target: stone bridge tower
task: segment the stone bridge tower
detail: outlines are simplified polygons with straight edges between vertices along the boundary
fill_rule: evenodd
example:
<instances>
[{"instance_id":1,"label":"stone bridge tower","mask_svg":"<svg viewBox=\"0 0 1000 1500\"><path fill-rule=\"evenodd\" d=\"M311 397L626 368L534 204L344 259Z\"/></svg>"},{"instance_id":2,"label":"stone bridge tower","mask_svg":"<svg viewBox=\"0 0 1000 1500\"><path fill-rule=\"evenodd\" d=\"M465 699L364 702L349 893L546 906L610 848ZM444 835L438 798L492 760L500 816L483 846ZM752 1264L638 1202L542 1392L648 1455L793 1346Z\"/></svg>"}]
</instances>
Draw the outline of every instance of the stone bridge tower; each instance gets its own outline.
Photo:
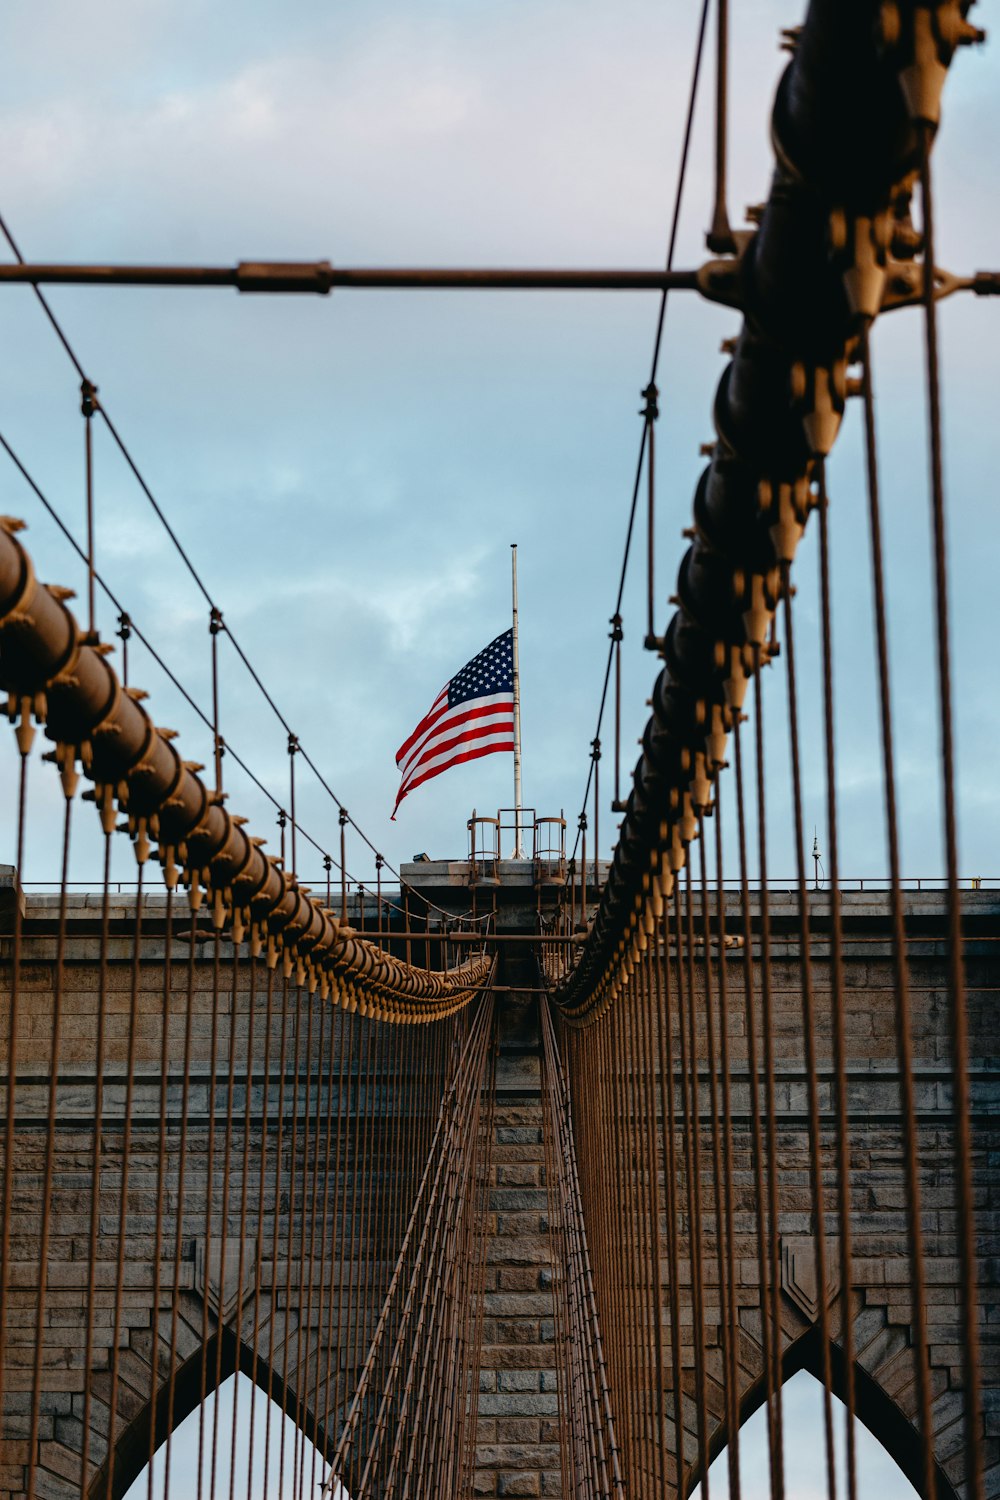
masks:
<instances>
[{"instance_id":1,"label":"stone bridge tower","mask_svg":"<svg viewBox=\"0 0 1000 1500\"><path fill-rule=\"evenodd\" d=\"M40 1251L39 1197L49 1101L47 1065L57 960L55 897L31 897L25 906L15 1145L18 1189L10 1231L9 1302L0 1478L1 1500L25 1493L28 1463L36 1464L35 1495L50 1500L78 1495L85 1447L91 1496L123 1494L156 1446L216 1382L240 1367L280 1403L323 1451L331 1452L366 1351L395 1249L388 1241L371 1256L378 1273L338 1324L330 1291L357 1250L353 1236L363 1198L412 1193L419 1164L390 1159L392 1096L403 1089L429 1114L441 1079L408 1075L405 1055L377 1022L326 1007L318 996L267 981L223 943L217 972L206 942L190 966L179 919L166 984L163 896L148 898L137 994L130 987L134 901L126 894L114 899L103 993L98 957L99 900L71 899L64 963L62 1049L56 1095L57 1167L52 1184L41 1402L34 1452L28 1452ZM499 1012L476 1440L476 1492L483 1496L561 1494L555 1293L560 1281L545 1173L538 1027L539 971L530 943L500 942ZM887 905L883 895L845 894L850 1116L855 1230L852 1302L859 1414L909 1475L918 1469L911 1336ZM912 892L906 902L917 1048L916 1078L923 1175L935 1450L940 1497L963 1494L957 1292L950 1168L943 1142L950 1106L946 1076L943 902L935 893ZM782 1311L786 1375L799 1366L819 1370L816 1310L837 1288L817 1286L808 1199L801 1189L806 1153L793 901L772 893L778 1082ZM996 1421L998 1167L995 1110L995 1029L1000 895L982 890L965 895L967 958L975 1063L972 1076L987 1421ZM761 1400L759 1289L750 1240L748 1094L734 1097L735 1184L742 1246L737 1256L743 1417ZM365 1140L364 1156L347 1151L329 1182L329 1212L312 1237L292 1234L290 1208L326 1170L322 1137L310 1126L327 1091L346 1138ZM500 869L497 936L523 938L534 925L538 905L529 870ZM442 905L467 906L466 866L414 865L404 873ZM93 1288L87 1272L94 1152L98 1152L98 1257ZM120 1213L122 1122L131 1088L132 1147L124 1212ZM826 906L818 893L812 910L818 985L823 988ZM324 1049L325 1067L303 1080L295 1063L309 1040ZM104 1016L102 1115L94 1120L98 1014ZM721 1353L710 1339L707 1360L721 1444L726 1436L715 1381ZM717 1327L718 1283L706 1253L707 1327ZM998 1494L997 1436L990 1426L988 1494ZM6 927L19 892L9 874L4 890ZM735 1022L729 1039L737 1059L746 1042ZM114 1449L107 1446L112 1388L116 1411ZM681 1361L687 1383L694 1353L684 1347Z\"/></svg>"}]
</instances>

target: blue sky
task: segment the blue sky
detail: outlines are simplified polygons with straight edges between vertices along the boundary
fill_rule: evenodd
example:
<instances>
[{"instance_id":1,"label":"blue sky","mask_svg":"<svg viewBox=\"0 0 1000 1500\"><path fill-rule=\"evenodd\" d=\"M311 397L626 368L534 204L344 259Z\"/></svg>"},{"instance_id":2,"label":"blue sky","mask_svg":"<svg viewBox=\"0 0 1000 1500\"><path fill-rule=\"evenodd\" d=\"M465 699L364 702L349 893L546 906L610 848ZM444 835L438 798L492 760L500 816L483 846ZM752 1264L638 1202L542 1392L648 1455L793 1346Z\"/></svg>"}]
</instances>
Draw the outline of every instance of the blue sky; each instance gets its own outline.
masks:
<instances>
[{"instance_id":1,"label":"blue sky","mask_svg":"<svg viewBox=\"0 0 1000 1500\"><path fill-rule=\"evenodd\" d=\"M457 770L413 794L393 826L394 751L448 677L508 621L510 541L520 543L525 800L542 811L579 810L621 549L655 314L653 295L335 293L329 300L253 300L229 292L57 289L51 298L153 489L280 706L346 804L390 858L464 852L466 816L511 801L510 760L499 756ZM96 14L49 0L7 11L0 121L7 144L0 203L28 258L227 262L256 257L327 257L345 264L657 265L663 257L696 17L676 2L368 5L107 4ZM967 296L942 306L964 873L991 874L996 819L991 764L997 707L979 688L997 534L989 465L996 308ZM919 317L906 312L883 320L876 339L906 874L940 872ZM859 410L852 406L831 467L844 873L884 873ZM199 701L208 700L207 613L123 465L97 430L98 563ZM82 516L82 444L75 377L26 288L2 292L1 429L78 532ZM737 318L688 296L671 304L661 371L658 568L664 621L723 356ZM949 83L938 167L941 263L959 273L991 265L997 217L980 143L998 120L990 50L961 54ZM770 3L734 7L731 204L734 221L768 190L768 104L783 61L776 32L795 16ZM222 731L284 801L286 742L235 661L224 654ZM823 825L815 669L815 539L797 564L806 751L806 822ZM624 756L629 765L656 665L642 650L641 548L626 601ZM3 509L26 518L42 577L79 584L82 571L12 470L0 471ZM781 669L768 680L774 873L791 873ZM710 193L709 91L703 87L678 263L699 262ZM210 760L208 736L137 648L131 675L150 690L158 721L181 730L189 757ZM335 807L301 778L301 818L322 844L335 847ZM268 834L274 814L229 763L231 802ZM28 877L55 876L55 846L38 834L28 852ZM84 879L96 870L96 846L80 836L73 872Z\"/></svg>"}]
</instances>

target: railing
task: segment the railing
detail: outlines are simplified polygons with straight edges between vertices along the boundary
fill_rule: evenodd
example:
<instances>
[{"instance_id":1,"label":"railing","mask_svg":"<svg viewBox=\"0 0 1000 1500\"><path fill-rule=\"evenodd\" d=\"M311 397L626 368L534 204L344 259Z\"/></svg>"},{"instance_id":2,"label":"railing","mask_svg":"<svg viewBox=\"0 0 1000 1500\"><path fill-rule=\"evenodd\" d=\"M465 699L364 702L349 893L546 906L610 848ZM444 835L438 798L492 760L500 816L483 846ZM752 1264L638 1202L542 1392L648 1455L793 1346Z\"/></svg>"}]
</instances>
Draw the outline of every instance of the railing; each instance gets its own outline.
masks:
<instances>
[{"instance_id":1,"label":"railing","mask_svg":"<svg viewBox=\"0 0 1000 1500\"><path fill-rule=\"evenodd\" d=\"M889 876L841 876L840 887L842 892L887 892L892 888ZM946 891L948 884L946 876L926 876L922 877L900 877L901 889L912 891ZM359 890L363 891L365 914L374 913L379 903L370 885L362 883L347 885L348 900L357 907ZM1000 890L1000 876L959 876L958 887L968 890ZM24 891L40 894L58 893L61 884L57 879L45 880L25 880L18 882ZM766 884L769 892L797 892L797 879L790 877L770 877ZM83 894L101 892L101 880L95 879L68 880L66 886ZM401 896L397 887L382 887L381 906L387 910L401 909ZM131 880L111 880L108 889L114 894L124 894L137 889L138 882ZM326 876L303 877L303 883L316 891L322 890ZM721 882L725 890L739 890L742 884L738 878L726 878ZM811 881L808 888L811 893L829 891L829 881L823 878L817 886ZM756 878L748 878L750 891L760 890L762 882ZM593 865L588 860L588 879L592 879ZM603 859L600 864L605 873L608 867Z\"/></svg>"}]
</instances>

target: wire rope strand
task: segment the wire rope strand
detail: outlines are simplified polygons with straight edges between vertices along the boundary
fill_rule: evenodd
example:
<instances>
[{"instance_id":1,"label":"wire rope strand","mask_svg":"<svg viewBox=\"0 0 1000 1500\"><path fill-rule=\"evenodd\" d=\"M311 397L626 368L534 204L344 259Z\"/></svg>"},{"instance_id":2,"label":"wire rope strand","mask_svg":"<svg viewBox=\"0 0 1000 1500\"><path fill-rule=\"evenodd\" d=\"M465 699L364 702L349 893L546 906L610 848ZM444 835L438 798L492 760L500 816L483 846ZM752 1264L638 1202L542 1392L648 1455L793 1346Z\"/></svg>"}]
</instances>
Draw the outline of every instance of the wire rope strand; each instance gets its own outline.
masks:
<instances>
[{"instance_id":1,"label":"wire rope strand","mask_svg":"<svg viewBox=\"0 0 1000 1500\"><path fill-rule=\"evenodd\" d=\"M292 1270L296 1229L301 1237L301 1209L296 1212L296 1189L298 1157L305 1154L299 1143L300 1112L304 1127L306 1112L302 1104L303 1079L302 1074L303 1064L308 1069L308 1055L303 1046L302 987L294 970L290 976L294 1007L292 1052L293 1064L291 1099L291 1133L289 1149L288 1200L286 1227L285 1273L283 1294L286 1307L292 1307ZM291 1336L287 1323L283 1331L281 1355L281 1392L280 1407L282 1419L279 1430L278 1481L278 1496L281 1500L285 1492L287 1429L290 1415L289 1402L294 1371L289 1365ZM294 1483L294 1450L298 1441L293 1437L293 1487ZM308 1092L308 1072L305 1087Z\"/></svg>"},{"instance_id":2,"label":"wire rope strand","mask_svg":"<svg viewBox=\"0 0 1000 1500\"><path fill-rule=\"evenodd\" d=\"M675 1482L674 1489L677 1500L684 1494L685 1466L682 1394L682 1364L678 1232L676 1141L672 1020L673 1007L670 986L670 897L665 900L660 932L662 959L659 967L661 1004L658 1009L659 1070L664 1142L664 1184L667 1219L667 1238L671 1335L671 1383L674 1411Z\"/></svg>"},{"instance_id":3,"label":"wire rope strand","mask_svg":"<svg viewBox=\"0 0 1000 1500\"><path fill-rule=\"evenodd\" d=\"M103 831L103 847L100 933L98 959L98 991L95 1023L94 1138L90 1186L91 1197L87 1253L87 1289L85 1309L84 1369L88 1372L92 1369L96 1299L96 1266L99 1242L100 1194L106 1053L107 1047L107 985L110 915L110 877L113 804L108 822ZM89 1490L92 1401L92 1382L88 1377L83 1391L80 1472L81 1495Z\"/></svg>"},{"instance_id":4,"label":"wire rope strand","mask_svg":"<svg viewBox=\"0 0 1000 1500\"><path fill-rule=\"evenodd\" d=\"M695 1375L697 1397L700 1479L704 1500L710 1497L709 1413L705 1342L706 1336L706 1302L704 1280L706 1258L704 1248L706 1236L703 1232L703 1188L699 1074L700 1062L695 1014L695 985L692 864L690 845L684 867L684 916L683 927L678 907L678 932L682 934L683 958L678 954L678 990L682 1043L681 1059L685 1078L684 1092L688 1134L692 1145L689 1167L689 1192L690 1238L692 1263ZM684 1050L684 1026L687 1030L687 1055Z\"/></svg>"},{"instance_id":5,"label":"wire rope strand","mask_svg":"<svg viewBox=\"0 0 1000 1500\"><path fill-rule=\"evenodd\" d=\"M263 1259L267 1171L271 1127L270 1111L271 1091L272 1029L274 1010L274 969L266 967L263 1072L257 1193L257 1214L256 1219L250 1374L251 1385L247 1448L247 1473L252 1476L256 1436L256 1408L258 1393L258 1371L260 1363L262 1266ZM265 1420L269 1423L269 1415L265 1411Z\"/></svg>"},{"instance_id":6,"label":"wire rope strand","mask_svg":"<svg viewBox=\"0 0 1000 1500\"><path fill-rule=\"evenodd\" d=\"M5 1109L4 1161L0 1202L0 1350L7 1347L9 1308L10 1245L13 1209L18 1050L21 995L22 948L24 915L20 893L16 891L12 927L6 1064L7 1078ZM17 881L23 880L26 841L27 773L30 747L34 732L28 716L28 705L22 701L18 741L18 775L15 853ZM2 1412L5 1388L6 1362L0 1358L0 1412Z\"/></svg>"},{"instance_id":7,"label":"wire rope strand","mask_svg":"<svg viewBox=\"0 0 1000 1500\"><path fill-rule=\"evenodd\" d=\"M203 1262L205 1289L210 1285L213 1263L213 1196L211 1188L215 1163L216 1105L219 1017L221 994L220 969L221 934L216 927L212 938L210 1048L207 1081L205 1160L206 1188L203 1219ZM199 1397L196 1489L198 1500L202 1500L205 1463L206 1404L210 1347L209 1322L209 1299L207 1295L202 1298L201 1341L199 1360ZM220 1274L223 1263L220 1255Z\"/></svg>"},{"instance_id":8,"label":"wire rope strand","mask_svg":"<svg viewBox=\"0 0 1000 1500\"><path fill-rule=\"evenodd\" d=\"M49 1247L53 1214L52 1205L56 1147L58 1084L60 1072L65 985L68 883L74 769L71 761L67 769L62 840L61 874L48 1077L46 1133L39 1207L40 1223L37 1293L29 1416L27 1500L34 1500L38 1470L33 1457L38 1451L46 1324L46 1312L49 1276ZM112 1399L112 1424L113 1428L114 1403Z\"/></svg>"},{"instance_id":9,"label":"wire rope strand","mask_svg":"<svg viewBox=\"0 0 1000 1500\"><path fill-rule=\"evenodd\" d=\"M679 228L680 216L688 170L696 104L711 0L702 0L688 98L680 161L674 199L666 259L666 271L672 270ZM614 614L620 617L646 453L649 423L644 420L635 472ZM655 332L648 385L656 384L667 307L667 289L661 295ZM616 643L612 640L606 664L594 737L600 739ZM580 807L585 810L589 796L593 765L592 761ZM575 856L579 838L579 832L570 855Z\"/></svg>"},{"instance_id":10,"label":"wire rope strand","mask_svg":"<svg viewBox=\"0 0 1000 1500\"><path fill-rule=\"evenodd\" d=\"M196 937L195 926L195 911L192 906L190 913L189 949L187 958L180 1125L178 1143L177 1203L173 1249L173 1263L178 1266L181 1261L186 1201L188 1150L194 1021ZM164 1450L163 1494L169 1496L178 1359L177 1355L180 1312L180 1286L175 1284L171 1304L167 1394L166 1435Z\"/></svg>"},{"instance_id":11,"label":"wire rope strand","mask_svg":"<svg viewBox=\"0 0 1000 1500\"><path fill-rule=\"evenodd\" d=\"M740 721L742 716L737 712L733 724L740 877L740 900L743 923L743 955L744 1020L746 1029L754 1177L754 1215L761 1318L763 1373L767 1394L766 1407L771 1497L781 1497L784 1485L782 1448L775 1416L775 1363L771 1349L778 1332L772 1329L768 1295L770 1281L769 1260L766 1247L767 1189L766 1152L761 1104L761 1049L758 1024L752 944L753 939L748 872L748 843Z\"/></svg>"},{"instance_id":12,"label":"wire rope strand","mask_svg":"<svg viewBox=\"0 0 1000 1500\"><path fill-rule=\"evenodd\" d=\"M219 1247L220 1288L224 1283L228 1238L229 1209L233 1154L233 1115L237 1046L237 1014L239 995L239 961L240 945L234 943L230 969L227 1050L227 1069L225 1089L225 1114ZM210 1495L214 1500L216 1489L220 1411L219 1393L222 1385L224 1320L220 1309L219 1326L216 1331L214 1383L215 1399L213 1407L212 1436L210 1464ZM234 1381L233 1418L235 1423L237 1381ZM208 1194L212 1196L213 1184L210 1176Z\"/></svg>"},{"instance_id":13,"label":"wire rope strand","mask_svg":"<svg viewBox=\"0 0 1000 1500\"><path fill-rule=\"evenodd\" d=\"M110 1369L108 1452L104 1488L105 1500L111 1500L115 1492L116 1466L115 1430L117 1414L126 1273L126 1252L133 1142L133 1115L139 1028L138 1024L143 932L143 879L145 864L137 849L137 886L131 950L125 1096L122 1123L122 1161L120 1171L114 1304Z\"/></svg>"},{"instance_id":14,"label":"wire rope strand","mask_svg":"<svg viewBox=\"0 0 1000 1500\"><path fill-rule=\"evenodd\" d=\"M240 1352L243 1344L243 1291L246 1274L245 1258L248 1235L250 1152L252 1113L254 1056L257 1013L257 986L258 964L252 954L248 966L247 1017L243 1123L243 1146L241 1159L237 1283L240 1290L240 1299L235 1316L236 1322L237 1355L236 1359L237 1377L234 1382L234 1394L231 1430L229 1500L235 1500L235 1481L237 1461L239 1374L241 1366ZM248 1490L252 1475L252 1458L247 1459ZM260 1149L263 1155L263 1139L267 1122L262 1124ZM255 1320L253 1332L255 1358L257 1329ZM261 1199L257 1201L257 1220L261 1214ZM233 1003L235 1012L236 988L234 972Z\"/></svg>"},{"instance_id":15,"label":"wire rope strand","mask_svg":"<svg viewBox=\"0 0 1000 1500\"><path fill-rule=\"evenodd\" d=\"M150 1381L150 1418L147 1452L148 1475L147 1500L153 1500L154 1472L154 1459L157 1431L156 1414L160 1381L160 1311L164 1225L164 1199L167 1151L167 1100L170 1059L170 1020L172 1000L173 886L168 884L164 922L164 951L158 1092L159 1096L156 1177L156 1216L153 1239L153 1286L151 1324Z\"/></svg>"},{"instance_id":16,"label":"wire rope strand","mask_svg":"<svg viewBox=\"0 0 1000 1500\"><path fill-rule=\"evenodd\" d=\"M984 1486L980 1412L981 1408L975 1223L972 1175L971 1106L968 1073L968 1024L964 975L961 900L958 887L957 775L952 701L947 549L939 360L935 280L935 224L931 166L932 124L921 122L921 193L923 224L923 283L928 441L934 548L934 590L943 814L946 864L949 959L948 968L953 1130L960 1273L966 1483L970 1500L980 1500Z\"/></svg>"},{"instance_id":17,"label":"wire rope strand","mask_svg":"<svg viewBox=\"0 0 1000 1500\"><path fill-rule=\"evenodd\" d=\"M832 1402L832 1380L824 1187L816 1045L816 1016L811 955L811 920L805 868L805 838L803 820L797 683L791 583L784 564L783 588L788 714L799 923L800 977L807 1100L816 1275L823 1386L823 1419L829 1500L837 1500L836 1468Z\"/></svg>"},{"instance_id":18,"label":"wire rope strand","mask_svg":"<svg viewBox=\"0 0 1000 1500\"><path fill-rule=\"evenodd\" d=\"M732 1219L724 1193L723 1144L721 1132L723 1121L720 1109L715 1017L713 1011L713 993L711 951L711 913L709 897L705 827L705 809L698 812L699 878L702 926L706 1069L709 1087L709 1105L711 1120L711 1158L719 1297L722 1364L722 1384L725 1419L729 1427L735 1393L731 1385L732 1362L730 1345L733 1324L730 1314L730 1299L734 1297L736 1289L731 1250ZM738 1468L734 1486L732 1461L729 1462L730 1488L735 1500L739 1500ZM725 962L721 930L718 936L719 949L718 968ZM718 824L719 813L716 800L715 817ZM720 982L716 973L716 991Z\"/></svg>"},{"instance_id":19,"label":"wire rope strand","mask_svg":"<svg viewBox=\"0 0 1000 1500\"><path fill-rule=\"evenodd\" d=\"M712 220L706 239L709 248L716 253L734 251L735 247L727 209L727 188L728 102L729 0L717 0L716 9L717 32L715 142L715 187Z\"/></svg>"},{"instance_id":20,"label":"wire rope strand","mask_svg":"<svg viewBox=\"0 0 1000 1500\"><path fill-rule=\"evenodd\" d=\"M830 862L831 998L839 1203L841 1332L844 1372L844 1399L847 1412L846 1433L846 1464L847 1500L857 1500L854 1349L851 1196L851 1159L848 1109L842 911L840 884L833 673L833 644L830 572L829 510L825 461L817 465L819 528L820 610L827 829Z\"/></svg>"},{"instance_id":21,"label":"wire rope strand","mask_svg":"<svg viewBox=\"0 0 1000 1500\"><path fill-rule=\"evenodd\" d=\"M718 951L719 1061L722 1098L726 1236L726 1275L729 1288L729 1366L728 1373L729 1409L727 1414L728 1436L727 1446L730 1495L733 1500L741 1500L739 1401L740 1393L739 1362L740 1330L736 1267L734 1186L735 1182L734 1137L731 1090L730 1026L727 973L727 942L724 879L722 814L720 797L722 777L717 777L715 824L716 912Z\"/></svg>"},{"instance_id":22,"label":"wire rope strand","mask_svg":"<svg viewBox=\"0 0 1000 1500\"><path fill-rule=\"evenodd\" d=\"M909 1245L914 1358L924 1491L933 1500L936 1492L927 1334L926 1285L922 1223L919 1139L917 1130L909 974L899 860L895 765L882 538L879 468L875 426L874 393L869 328L863 325L860 341L864 405L865 453L878 670L879 712L883 767L883 793L890 874L890 896L893 943L895 1014L906 1187L907 1236Z\"/></svg>"}]
</instances>

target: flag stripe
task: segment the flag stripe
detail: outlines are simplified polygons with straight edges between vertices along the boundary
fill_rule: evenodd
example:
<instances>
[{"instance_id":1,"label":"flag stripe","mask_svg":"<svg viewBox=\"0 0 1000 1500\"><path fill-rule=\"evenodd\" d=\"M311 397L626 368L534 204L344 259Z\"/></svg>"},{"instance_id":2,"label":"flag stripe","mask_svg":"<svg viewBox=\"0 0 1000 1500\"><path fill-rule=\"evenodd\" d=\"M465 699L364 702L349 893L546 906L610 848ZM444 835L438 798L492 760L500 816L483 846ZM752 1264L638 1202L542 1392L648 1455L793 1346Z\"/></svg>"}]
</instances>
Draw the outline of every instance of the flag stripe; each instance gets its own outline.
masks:
<instances>
[{"instance_id":1,"label":"flag stripe","mask_svg":"<svg viewBox=\"0 0 1000 1500\"><path fill-rule=\"evenodd\" d=\"M404 784L408 784L413 778L415 774L429 767L437 765L448 758L454 750L462 746L474 743L491 743L501 740L510 740L514 731L510 719L505 723L492 726L486 731L467 732L456 735L434 747L426 755L419 758L402 778Z\"/></svg>"},{"instance_id":2,"label":"flag stripe","mask_svg":"<svg viewBox=\"0 0 1000 1500\"><path fill-rule=\"evenodd\" d=\"M413 744L430 725L448 709L448 684L446 684L437 697L428 712L402 744L396 754L396 760L397 766Z\"/></svg>"},{"instance_id":3,"label":"flag stripe","mask_svg":"<svg viewBox=\"0 0 1000 1500\"><path fill-rule=\"evenodd\" d=\"M495 752L510 751L514 749L513 738L503 743L476 748L455 756L446 763L415 778L401 787L397 796L396 807L413 790L419 785L455 765L488 755Z\"/></svg>"},{"instance_id":4,"label":"flag stripe","mask_svg":"<svg viewBox=\"0 0 1000 1500\"><path fill-rule=\"evenodd\" d=\"M423 738L415 744L410 753L405 759L397 759L397 765L404 778L411 765L425 754L430 746L454 733L468 724L475 724L487 733L491 726L477 721L492 719L513 729L513 711L511 695L497 695L501 700L473 700L483 706L471 707L466 703L439 716Z\"/></svg>"}]
</instances>

